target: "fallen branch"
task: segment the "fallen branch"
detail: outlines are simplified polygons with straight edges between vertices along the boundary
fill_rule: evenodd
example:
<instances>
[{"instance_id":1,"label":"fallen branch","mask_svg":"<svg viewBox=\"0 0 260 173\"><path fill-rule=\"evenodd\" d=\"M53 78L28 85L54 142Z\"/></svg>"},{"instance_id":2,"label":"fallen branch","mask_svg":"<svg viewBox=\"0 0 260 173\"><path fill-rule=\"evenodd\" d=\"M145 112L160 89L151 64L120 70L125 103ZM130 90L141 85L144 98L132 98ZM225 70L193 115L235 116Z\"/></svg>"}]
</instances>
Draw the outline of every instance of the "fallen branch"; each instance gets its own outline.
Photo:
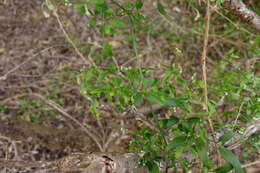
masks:
<instances>
[{"instance_id":1,"label":"fallen branch","mask_svg":"<svg viewBox=\"0 0 260 173\"><path fill-rule=\"evenodd\" d=\"M259 16L253 11L247 8L247 6L241 1L243 0L224 0L223 4L222 2L222 7L227 10L234 14L235 15L242 20L246 22L256 29L259 33L260 31L260 16Z\"/></svg>"}]
</instances>

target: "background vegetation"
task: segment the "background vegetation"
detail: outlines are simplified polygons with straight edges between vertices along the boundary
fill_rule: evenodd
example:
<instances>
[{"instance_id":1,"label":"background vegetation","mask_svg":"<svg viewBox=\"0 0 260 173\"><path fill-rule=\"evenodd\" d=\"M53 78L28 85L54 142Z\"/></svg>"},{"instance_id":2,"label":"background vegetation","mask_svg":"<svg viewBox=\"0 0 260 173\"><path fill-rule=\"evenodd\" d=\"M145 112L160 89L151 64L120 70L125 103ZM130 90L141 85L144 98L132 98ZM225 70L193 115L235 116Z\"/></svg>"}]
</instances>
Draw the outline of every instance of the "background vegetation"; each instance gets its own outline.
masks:
<instances>
[{"instance_id":1,"label":"background vegetation","mask_svg":"<svg viewBox=\"0 0 260 173\"><path fill-rule=\"evenodd\" d=\"M124 151L142 153L138 164L146 166L152 172L168 171L227 172L232 170L236 172L244 172L247 163L257 161L259 154L260 78L259 73L260 38L258 33L255 29L239 20L229 12L221 8L221 1L211 2L209 9L211 14L208 41L208 45L203 47L203 40L207 31L205 27L207 9L204 2L187 0L183 1L125 1L103 0L79 1L59 0L55 1L45 0L41 5L40 10L45 18L31 18L31 22L37 25L42 20L49 20L54 17L58 25L59 33L65 38L66 42L59 51L67 56L66 52L74 55L76 60L72 61L68 60L61 64L55 66L46 80L35 87L27 86L21 89L8 91L17 102L13 108L14 101L5 92L4 101L0 103L0 112L4 115L16 116L34 123L42 124L52 117L56 117L63 113L54 106L47 106L53 101L70 114L74 122L88 121L98 122L98 128L103 128L103 139L90 135L100 151L107 151L111 139L104 129L108 128L113 135L113 127L103 125L109 120L113 118L127 122L130 117L134 123L130 129L136 129L130 132L131 140L128 140ZM260 6L258 1L247 1L247 6L258 14L260 13ZM202 51L207 49L207 65L204 69L207 75L207 81L203 76ZM41 99L31 99L34 93L42 94ZM12 82L8 78L9 71L5 77L6 87ZM127 126L117 126L121 128L127 129ZM82 118L83 111L87 112ZM254 130L249 129L253 124ZM7 51L3 47L1 52ZM204 101L207 94L208 101ZM88 135L92 132L87 131Z\"/></svg>"}]
</instances>

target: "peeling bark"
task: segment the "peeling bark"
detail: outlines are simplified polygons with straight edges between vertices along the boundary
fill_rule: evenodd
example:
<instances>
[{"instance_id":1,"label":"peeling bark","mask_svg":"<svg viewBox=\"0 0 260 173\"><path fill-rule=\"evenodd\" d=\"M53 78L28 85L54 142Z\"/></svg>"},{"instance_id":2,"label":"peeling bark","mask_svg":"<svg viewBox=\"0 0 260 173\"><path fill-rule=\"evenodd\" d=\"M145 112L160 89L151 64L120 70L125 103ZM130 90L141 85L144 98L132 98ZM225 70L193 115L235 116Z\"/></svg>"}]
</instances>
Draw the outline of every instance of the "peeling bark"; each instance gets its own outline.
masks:
<instances>
[{"instance_id":1,"label":"peeling bark","mask_svg":"<svg viewBox=\"0 0 260 173\"><path fill-rule=\"evenodd\" d=\"M253 27L259 32L260 32L260 16L259 16L253 11L247 8L247 6L241 1L243 0L224 0L223 4L222 2L222 6L225 10L226 9L235 15L239 18L251 25Z\"/></svg>"}]
</instances>

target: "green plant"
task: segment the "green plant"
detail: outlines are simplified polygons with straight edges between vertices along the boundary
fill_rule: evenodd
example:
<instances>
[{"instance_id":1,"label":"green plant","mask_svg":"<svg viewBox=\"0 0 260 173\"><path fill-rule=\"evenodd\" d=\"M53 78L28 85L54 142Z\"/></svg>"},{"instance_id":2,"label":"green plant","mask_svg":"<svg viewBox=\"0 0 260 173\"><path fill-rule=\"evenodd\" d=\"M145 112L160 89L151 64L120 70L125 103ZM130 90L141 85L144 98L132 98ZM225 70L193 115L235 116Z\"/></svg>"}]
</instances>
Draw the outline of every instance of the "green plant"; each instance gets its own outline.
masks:
<instances>
[{"instance_id":1,"label":"green plant","mask_svg":"<svg viewBox=\"0 0 260 173\"><path fill-rule=\"evenodd\" d=\"M17 117L20 118L24 119L33 123L39 123L41 122L43 118L57 115L55 114L57 113L47 106L46 105L43 101L39 100L36 99L36 100L29 99L25 97L22 95L18 95L17 97L19 100L19 112L17 112Z\"/></svg>"},{"instance_id":2,"label":"green plant","mask_svg":"<svg viewBox=\"0 0 260 173\"><path fill-rule=\"evenodd\" d=\"M154 112L152 122L157 130L146 128L137 130L131 143L131 151L144 153L140 160L140 164L146 165L152 173L159 172L158 162L165 162L167 169L181 167L185 172L194 167L200 168L202 172L214 171L217 172L227 172L233 169L238 173L244 172L237 157L231 151L224 147L216 147L219 143L223 143L231 139L235 134L242 129L237 123L238 119L242 122L247 122L259 116L259 76L252 71L244 72L240 71L242 67L231 65L240 56L234 49L226 48L225 43L222 48L229 51L222 61L212 66L212 72L209 76L208 86L209 90L209 101L205 104L203 97L208 94L203 95L202 90L206 88L204 81L198 79L198 74L188 77L182 73L182 70L173 65L160 68L145 68L140 61L137 67L130 67L120 66L116 63L109 63L104 66L90 66L86 69L83 69L78 76L78 83L84 96L90 101L90 111L96 118L101 118L98 110L102 103L107 104L119 113L123 112L130 107L138 107L142 105L150 106L154 104L158 104L165 109L178 108L178 112L174 112L168 117L159 117ZM74 2L66 0L59 0L67 5L73 5L75 9L84 15L89 16L88 25L99 29L103 39L102 48L100 56L104 59L112 58L115 55L107 38L114 35L118 35L127 32L131 33L128 39L137 59L138 56L138 47L137 42L138 30L144 26L149 19L141 12L143 5L142 0L120 2L112 0L108 2L104 0L98 0ZM198 39L203 31L203 20L199 20L194 26L196 30L189 30L183 35L175 35L166 29L165 34L171 36L168 41L187 39L192 36ZM215 142L213 138L215 132L208 129L207 122L208 117L214 118L214 127L220 131L224 128L228 128L231 132L226 133ZM168 14L168 11L159 0L155 6L160 15L169 22L173 22L173 18ZM218 151L226 163L220 166L212 160L214 147ZM181 50L189 46L189 40L180 44L180 48L177 46L170 50L179 55L179 58L184 56ZM254 56L258 54L256 46L259 39L255 39L252 43L248 52L248 56ZM200 9L195 8L195 4L191 1L186 0L187 4L194 9L198 14ZM47 0L45 1L50 10L56 10L51 1ZM231 109L219 111L217 107L226 105ZM224 34L229 34L235 27L231 27L225 29ZM159 77L152 74L158 72L164 74ZM193 54L186 53L187 58ZM223 1L217 0L216 3L219 4ZM194 164L190 158L195 159ZM205 66L203 71L206 72ZM197 20L195 16L194 21Z\"/></svg>"},{"instance_id":3,"label":"green plant","mask_svg":"<svg viewBox=\"0 0 260 173\"><path fill-rule=\"evenodd\" d=\"M190 108L187 102L189 95L185 94L183 95L179 94L173 84L174 80L181 85L182 85L183 80L176 75L180 71L174 66L164 66L165 74L161 78L149 76L150 71L155 71L158 69L148 68L142 68L140 73L140 69L136 68L129 67L118 69L113 65L106 69L101 69L97 67L91 67L86 71L82 71L79 77L81 79L79 82L81 89L82 93L86 95L91 102L91 110L94 115L97 115L97 108L99 105L99 100L104 97L108 103L115 109L119 111L123 111L126 107L133 106L137 106L137 107L146 102L150 104L159 104L162 106L178 106L183 107L185 111L190 112Z\"/></svg>"},{"instance_id":4,"label":"green plant","mask_svg":"<svg viewBox=\"0 0 260 173\"><path fill-rule=\"evenodd\" d=\"M10 109L4 105L0 104L0 112L3 113L8 114L10 111Z\"/></svg>"}]
</instances>

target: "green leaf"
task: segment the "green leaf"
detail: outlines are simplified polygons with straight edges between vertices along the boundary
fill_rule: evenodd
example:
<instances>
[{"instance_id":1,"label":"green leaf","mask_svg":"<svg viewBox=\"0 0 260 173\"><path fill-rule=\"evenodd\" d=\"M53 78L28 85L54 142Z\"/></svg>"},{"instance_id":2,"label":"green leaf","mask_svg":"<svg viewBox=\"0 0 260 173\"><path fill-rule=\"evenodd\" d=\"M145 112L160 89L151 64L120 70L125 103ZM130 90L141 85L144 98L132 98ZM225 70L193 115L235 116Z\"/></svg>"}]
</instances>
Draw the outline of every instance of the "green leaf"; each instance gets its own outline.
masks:
<instances>
[{"instance_id":1,"label":"green leaf","mask_svg":"<svg viewBox=\"0 0 260 173\"><path fill-rule=\"evenodd\" d=\"M168 146L170 150L173 149L178 148L176 147L184 146L185 145L187 140L187 136L177 136L179 137L176 137L172 140L171 140Z\"/></svg>"},{"instance_id":2,"label":"green leaf","mask_svg":"<svg viewBox=\"0 0 260 173\"><path fill-rule=\"evenodd\" d=\"M183 146L179 146L181 147L178 147L174 153L175 157L178 158L183 154L184 150L185 147Z\"/></svg>"},{"instance_id":3,"label":"green leaf","mask_svg":"<svg viewBox=\"0 0 260 173\"><path fill-rule=\"evenodd\" d=\"M172 98L168 98L166 101L165 106L178 106L178 101L176 99Z\"/></svg>"},{"instance_id":4,"label":"green leaf","mask_svg":"<svg viewBox=\"0 0 260 173\"><path fill-rule=\"evenodd\" d=\"M157 10L161 13L159 14L166 15L167 13L165 9L161 3L159 2L158 2L157 6Z\"/></svg>"},{"instance_id":5,"label":"green leaf","mask_svg":"<svg viewBox=\"0 0 260 173\"><path fill-rule=\"evenodd\" d=\"M222 157L234 167L236 173L244 173L244 171L241 167L241 165L237 156L235 155L229 150L224 147L220 146L222 147L219 147L219 150Z\"/></svg>"},{"instance_id":6,"label":"green leaf","mask_svg":"<svg viewBox=\"0 0 260 173\"><path fill-rule=\"evenodd\" d=\"M151 161L147 161L146 164L147 168L148 166L149 171L151 171L153 173L160 173L159 168L156 163Z\"/></svg>"},{"instance_id":7,"label":"green leaf","mask_svg":"<svg viewBox=\"0 0 260 173\"><path fill-rule=\"evenodd\" d=\"M90 19L89 19L88 23L90 27L95 27L97 23L97 19L94 17Z\"/></svg>"},{"instance_id":8,"label":"green leaf","mask_svg":"<svg viewBox=\"0 0 260 173\"><path fill-rule=\"evenodd\" d=\"M199 158L207 168L210 168L211 166L210 157L209 159L208 152L208 146L206 142L200 137L196 139L195 142L196 145L195 146L197 153L199 157Z\"/></svg>"},{"instance_id":9,"label":"green leaf","mask_svg":"<svg viewBox=\"0 0 260 173\"><path fill-rule=\"evenodd\" d=\"M228 132L226 133L219 138L219 142L223 142L224 143L230 140L234 135L234 133L232 132Z\"/></svg>"},{"instance_id":10,"label":"green leaf","mask_svg":"<svg viewBox=\"0 0 260 173\"><path fill-rule=\"evenodd\" d=\"M162 99L161 97L154 93L148 93L146 95L146 99L150 102L152 103L156 103L162 105L166 104L165 103Z\"/></svg>"},{"instance_id":11,"label":"green leaf","mask_svg":"<svg viewBox=\"0 0 260 173\"><path fill-rule=\"evenodd\" d=\"M104 82L105 78L109 75L109 72L107 71L102 71L98 76L97 80L98 84L100 82Z\"/></svg>"},{"instance_id":12,"label":"green leaf","mask_svg":"<svg viewBox=\"0 0 260 173\"><path fill-rule=\"evenodd\" d=\"M105 57L113 56L113 52L111 47L108 42L109 41L104 41L103 46L102 52Z\"/></svg>"},{"instance_id":13,"label":"green leaf","mask_svg":"<svg viewBox=\"0 0 260 173\"><path fill-rule=\"evenodd\" d=\"M108 8L105 12L105 17L108 17L112 16L113 12L113 9L112 8Z\"/></svg>"},{"instance_id":14,"label":"green leaf","mask_svg":"<svg viewBox=\"0 0 260 173\"><path fill-rule=\"evenodd\" d=\"M233 169L233 167L230 163L226 163L220 167L219 167L214 170L216 173L227 173Z\"/></svg>"},{"instance_id":15,"label":"green leaf","mask_svg":"<svg viewBox=\"0 0 260 173\"><path fill-rule=\"evenodd\" d=\"M168 128L171 127L179 122L179 118L175 116L171 116L167 121L166 127Z\"/></svg>"},{"instance_id":16,"label":"green leaf","mask_svg":"<svg viewBox=\"0 0 260 173\"><path fill-rule=\"evenodd\" d=\"M143 4L142 0L136 0L135 5L136 9L139 10L142 8Z\"/></svg>"},{"instance_id":17,"label":"green leaf","mask_svg":"<svg viewBox=\"0 0 260 173\"><path fill-rule=\"evenodd\" d=\"M94 117L99 118L99 113L98 115L97 108L99 107L99 103L96 99L92 101L90 106L90 110L91 112Z\"/></svg>"},{"instance_id":18,"label":"green leaf","mask_svg":"<svg viewBox=\"0 0 260 173\"><path fill-rule=\"evenodd\" d=\"M157 81L155 78L151 77L147 78L146 77L143 81L143 89L146 89L155 85Z\"/></svg>"},{"instance_id":19,"label":"green leaf","mask_svg":"<svg viewBox=\"0 0 260 173\"><path fill-rule=\"evenodd\" d=\"M131 9L135 7L135 3L131 2L125 2L121 4L124 8L129 9Z\"/></svg>"},{"instance_id":20,"label":"green leaf","mask_svg":"<svg viewBox=\"0 0 260 173\"><path fill-rule=\"evenodd\" d=\"M95 14L97 14L104 13L107 9L108 8L106 3L105 0L90 0L89 3L92 4L90 5L94 7Z\"/></svg>"},{"instance_id":21,"label":"green leaf","mask_svg":"<svg viewBox=\"0 0 260 173\"><path fill-rule=\"evenodd\" d=\"M186 122L182 122L182 123L178 125L179 130L180 130L186 133L186 134L192 131L194 129L190 128L190 127L188 123Z\"/></svg>"},{"instance_id":22,"label":"green leaf","mask_svg":"<svg viewBox=\"0 0 260 173\"><path fill-rule=\"evenodd\" d=\"M79 4L75 4L74 7L76 10L77 11L82 14L86 14L87 11L84 5Z\"/></svg>"},{"instance_id":23,"label":"green leaf","mask_svg":"<svg viewBox=\"0 0 260 173\"><path fill-rule=\"evenodd\" d=\"M117 33L115 32L117 31L110 26L106 24L105 24L100 27L100 31L101 33L109 35Z\"/></svg>"},{"instance_id":24,"label":"green leaf","mask_svg":"<svg viewBox=\"0 0 260 173\"><path fill-rule=\"evenodd\" d=\"M139 106L142 102L142 94L138 92L133 98L134 102L135 107L136 106Z\"/></svg>"},{"instance_id":25,"label":"green leaf","mask_svg":"<svg viewBox=\"0 0 260 173\"><path fill-rule=\"evenodd\" d=\"M10 111L10 109L4 105L1 105L0 103L0 112L7 113L11 112Z\"/></svg>"},{"instance_id":26,"label":"green leaf","mask_svg":"<svg viewBox=\"0 0 260 173\"><path fill-rule=\"evenodd\" d=\"M165 129L165 128L169 128L173 126L179 122L179 118L174 116L172 116L168 119L166 119L159 121L160 125L160 128Z\"/></svg>"},{"instance_id":27,"label":"green leaf","mask_svg":"<svg viewBox=\"0 0 260 173\"><path fill-rule=\"evenodd\" d=\"M216 106L215 105L217 104L213 101L211 100L208 102L209 114L211 116L216 113Z\"/></svg>"},{"instance_id":28,"label":"green leaf","mask_svg":"<svg viewBox=\"0 0 260 173\"><path fill-rule=\"evenodd\" d=\"M203 119L199 117L189 117L191 118L187 118L187 122L191 124L194 123L202 123L203 121Z\"/></svg>"},{"instance_id":29,"label":"green leaf","mask_svg":"<svg viewBox=\"0 0 260 173\"><path fill-rule=\"evenodd\" d=\"M112 27L121 28L127 27L126 26L126 24L121 20L117 18L114 18L110 20L109 23Z\"/></svg>"}]
</instances>

